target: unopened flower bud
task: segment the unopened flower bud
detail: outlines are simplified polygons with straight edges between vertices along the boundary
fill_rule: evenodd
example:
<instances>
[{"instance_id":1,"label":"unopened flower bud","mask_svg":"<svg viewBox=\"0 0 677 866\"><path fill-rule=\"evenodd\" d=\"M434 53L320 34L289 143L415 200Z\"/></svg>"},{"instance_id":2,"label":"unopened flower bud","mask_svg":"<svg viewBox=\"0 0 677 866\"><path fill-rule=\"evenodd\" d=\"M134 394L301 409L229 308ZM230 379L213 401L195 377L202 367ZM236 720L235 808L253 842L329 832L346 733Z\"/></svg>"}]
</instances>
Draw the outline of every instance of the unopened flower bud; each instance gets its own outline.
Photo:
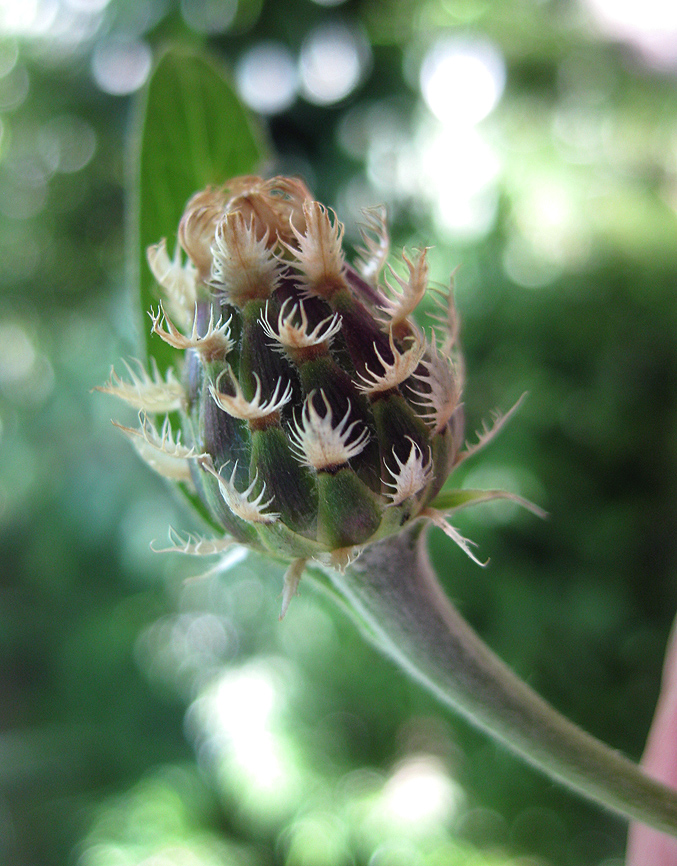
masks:
<instances>
[{"instance_id":1,"label":"unopened flower bud","mask_svg":"<svg viewBox=\"0 0 677 866\"><path fill-rule=\"evenodd\" d=\"M440 293L428 331L411 317L428 288L427 249L404 259L404 278L393 271L382 283L380 277L390 246L382 212L369 212L360 259L348 265L342 243L343 227L333 212L313 199L301 181L285 178L236 177L222 189L201 191L189 201L178 228L180 249L170 261L164 240L149 250L149 262L163 294L163 304L151 316L153 334L176 350L180 376L130 372L131 384L113 375L107 387L142 412L141 431L127 431L154 468L173 479L191 479L197 494L227 537L288 562L283 612L309 559L343 569L369 543L391 535L418 518L433 520L469 553L468 543L448 524L433 502L462 454L463 424L460 365L456 343L457 325L450 291ZM224 544L190 540L176 544L186 552L217 552ZM181 439L173 438L169 424L156 416L168 411L180 413Z\"/></svg>"}]
</instances>

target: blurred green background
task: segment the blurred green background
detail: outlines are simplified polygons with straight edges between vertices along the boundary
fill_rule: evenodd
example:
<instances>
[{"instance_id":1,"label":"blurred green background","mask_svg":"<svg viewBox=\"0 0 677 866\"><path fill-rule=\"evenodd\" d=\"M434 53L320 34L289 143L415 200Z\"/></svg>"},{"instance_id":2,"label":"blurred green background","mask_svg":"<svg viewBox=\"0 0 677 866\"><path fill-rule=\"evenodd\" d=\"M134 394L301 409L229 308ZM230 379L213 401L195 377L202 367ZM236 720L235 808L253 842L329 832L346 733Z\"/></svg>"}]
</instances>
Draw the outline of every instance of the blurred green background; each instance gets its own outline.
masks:
<instances>
[{"instance_id":1,"label":"blurred green background","mask_svg":"<svg viewBox=\"0 0 677 866\"><path fill-rule=\"evenodd\" d=\"M138 314L124 259L126 150L135 97L166 41L207 47L231 67L239 94L262 120L277 158L269 170L301 174L319 198L336 208L353 243L361 207L386 202L396 249L429 244L435 280L445 285L454 269L467 365L466 408L470 435L495 408L508 409L524 390L531 394L509 429L458 478L466 486L502 486L531 498L551 513L546 523L503 502L459 517L458 526L492 562L480 570L446 539L431 533L431 552L449 594L490 645L560 710L615 747L639 757L656 699L662 653L677 603L677 14L669 3L620 4L605 0L181 0L0 0L0 863L10 866L508 866L622 866L625 825L554 786L443 709L362 641L340 612L307 587L278 624L281 574L269 564L235 553L220 565L151 553L148 542L166 538L167 527L196 528L180 502L140 463L109 421L121 408L90 389L106 380L111 363L139 353Z\"/></svg>"}]
</instances>

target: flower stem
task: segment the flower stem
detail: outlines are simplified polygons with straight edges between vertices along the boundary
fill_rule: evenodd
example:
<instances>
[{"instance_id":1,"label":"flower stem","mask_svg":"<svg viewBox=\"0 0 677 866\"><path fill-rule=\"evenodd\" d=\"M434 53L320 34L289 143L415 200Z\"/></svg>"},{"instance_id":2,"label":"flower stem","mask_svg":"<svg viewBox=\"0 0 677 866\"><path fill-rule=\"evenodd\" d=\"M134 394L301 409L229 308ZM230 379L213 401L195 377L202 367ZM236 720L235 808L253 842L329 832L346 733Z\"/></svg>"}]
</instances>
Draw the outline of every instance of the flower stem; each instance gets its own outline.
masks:
<instances>
[{"instance_id":1,"label":"flower stem","mask_svg":"<svg viewBox=\"0 0 677 866\"><path fill-rule=\"evenodd\" d=\"M428 559L424 533L419 525L394 537L369 546L343 574L329 569L323 572L356 615L371 641L446 703L547 774L612 811L677 837L677 793L647 777L634 763L595 739L557 712L525 684L481 641L444 595Z\"/></svg>"}]
</instances>

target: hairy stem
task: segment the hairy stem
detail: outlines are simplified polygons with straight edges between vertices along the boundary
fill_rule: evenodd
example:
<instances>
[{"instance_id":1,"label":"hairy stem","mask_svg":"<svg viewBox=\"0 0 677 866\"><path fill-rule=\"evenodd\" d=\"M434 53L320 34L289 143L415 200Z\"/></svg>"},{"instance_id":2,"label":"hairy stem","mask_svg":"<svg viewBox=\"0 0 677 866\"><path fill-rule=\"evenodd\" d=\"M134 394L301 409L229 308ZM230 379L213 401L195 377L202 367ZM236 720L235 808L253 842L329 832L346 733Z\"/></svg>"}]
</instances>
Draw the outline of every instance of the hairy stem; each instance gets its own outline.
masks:
<instances>
[{"instance_id":1,"label":"hairy stem","mask_svg":"<svg viewBox=\"0 0 677 866\"><path fill-rule=\"evenodd\" d=\"M370 640L442 700L550 776L613 811L677 837L677 793L649 778L632 762L600 742L556 712L494 655L456 611L440 588L427 556L424 534L420 526L368 547L343 574L327 569L324 573L356 613Z\"/></svg>"}]
</instances>

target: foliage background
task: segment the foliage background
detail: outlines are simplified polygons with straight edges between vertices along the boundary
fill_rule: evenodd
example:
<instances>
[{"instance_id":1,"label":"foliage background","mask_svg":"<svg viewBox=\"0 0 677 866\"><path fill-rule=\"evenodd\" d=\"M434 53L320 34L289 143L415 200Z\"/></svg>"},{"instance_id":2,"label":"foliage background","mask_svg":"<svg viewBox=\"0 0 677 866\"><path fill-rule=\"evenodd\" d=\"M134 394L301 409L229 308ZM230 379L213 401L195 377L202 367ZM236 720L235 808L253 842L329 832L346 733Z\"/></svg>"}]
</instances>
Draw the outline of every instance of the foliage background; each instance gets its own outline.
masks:
<instances>
[{"instance_id":1,"label":"foliage background","mask_svg":"<svg viewBox=\"0 0 677 866\"><path fill-rule=\"evenodd\" d=\"M482 571L433 534L431 551L449 593L491 646L559 709L615 747L639 757L657 693L661 656L676 607L676 312L677 99L672 58L646 37L653 4L632 31L615 30L587 5L559 0L350 0L337 4L277 0L4 2L0 54L0 863L93 866L225 864L311 866L485 863L530 866L621 866L625 826L558 789L438 706L370 648L330 604L306 589L278 625L279 573L252 558L200 579L207 566L151 554L149 540L166 538L167 523L191 529L191 519L109 425L119 409L89 390L106 379L111 363L139 352L139 323L124 259L125 142L130 129L133 95L147 75L151 56L169 41L208 46L234 68L244 93L247 52L272 40L297 72L288 101L263 121L278 160L270 169L303 174L318 197L337 208L353 241L360 205L388 202L395 246L431 245L435 279L445 283L454 268L468 379L465 400L470 432L496 407L507 408L527 389L531 396L507 431L466 473L467 485L506 486L534 499L551 513L544 524L503 504L464 516L459 526L492 562ZM447 84L448 104L428 92L419 71L437 44L463 48L493 72L494 102L471 75ZM325 70L339 80L331 99L311 88ZM331 51L344 40L353 47L353 66ZM339 26L324 43L312 41L325 25Z\"/></svg>"}]
</instances>

